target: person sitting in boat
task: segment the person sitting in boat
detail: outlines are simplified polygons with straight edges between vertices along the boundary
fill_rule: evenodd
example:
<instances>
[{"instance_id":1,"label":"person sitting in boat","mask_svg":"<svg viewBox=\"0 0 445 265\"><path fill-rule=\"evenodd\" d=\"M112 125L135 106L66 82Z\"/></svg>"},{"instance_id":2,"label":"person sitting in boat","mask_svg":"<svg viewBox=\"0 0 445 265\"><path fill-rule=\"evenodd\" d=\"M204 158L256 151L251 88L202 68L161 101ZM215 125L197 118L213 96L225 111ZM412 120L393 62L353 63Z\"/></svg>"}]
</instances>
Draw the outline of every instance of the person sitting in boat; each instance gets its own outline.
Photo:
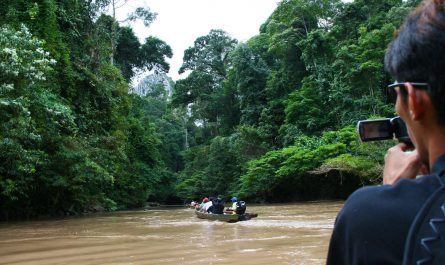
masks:
<instances>
[{"instance_id":1,"label":"person sitting in boat","mask_svg":"<svg viewBox=\"0 0 445 265\"><path fill-rule=\"evenodd\" d=\"M232 214L236 214L236 208L238 200L237 197L232 197L231 200L232 204L231 207L227 207L225 211L229 213L231 212Z\"/></svg>"},{"instance_id":2,"label":"person sitting in boat","mask_svg":"<svg viewBox=\"0 0 445 265\"><path fill-rule=\"evenodd\" d=\"M202 202L197 209L197 210L202 212L206 212L206 204L210 203L209 202L209 199L206 197L205 197ZM208 205L208 207L212 206L210 205L212 204Z\"/></svg>"},{"instance_id":3,"label":"person sitting in boat","mask_svg":"<svg viewBox=\"0 0 445 265\"><path fill-rule=\"evenodd\" d=\"M209 213L213 213L213 209L216 198L211 196L210 198L209 196L209 202L206 203L205 208L205 212Z\"/></svg>"},{"instance_id":4,"label":"person sitting in boat","mask_svg":"<svg viewBox=\"0 0 445 265\"><path fill-rule=\"evenodd\" d=\"M227 208L226 211L227 212L232 212L232 214L244 214L246 210L246 205L245 201L240 201L236 198L238 197L232 197L231 202L232 202L232 206Z\"/></svg>"},{"instance_id":5,"label":"person sitting in boat","mask_svg":"<svg viewBox=\"0 0 445 265\"><path fill-rule=\"evenodd\" d=\"M211 196L206 203L205 203L203 208L202 211L203 212L207 212L207 213L212 211L213 207L213 199Z\"/></svg>"},{"instance_id":6,"label":"person sitting in boat","mask_svg":"<svg viewBox=\"0 0 445 265\"><path fill-rule=\"evenodd\" d=\"M214 214L223 214L224 212L224 202L220 199L222 198L215 198L212 202L212 208L207 211L210 212Z\"/></svg>"}]
</instances>

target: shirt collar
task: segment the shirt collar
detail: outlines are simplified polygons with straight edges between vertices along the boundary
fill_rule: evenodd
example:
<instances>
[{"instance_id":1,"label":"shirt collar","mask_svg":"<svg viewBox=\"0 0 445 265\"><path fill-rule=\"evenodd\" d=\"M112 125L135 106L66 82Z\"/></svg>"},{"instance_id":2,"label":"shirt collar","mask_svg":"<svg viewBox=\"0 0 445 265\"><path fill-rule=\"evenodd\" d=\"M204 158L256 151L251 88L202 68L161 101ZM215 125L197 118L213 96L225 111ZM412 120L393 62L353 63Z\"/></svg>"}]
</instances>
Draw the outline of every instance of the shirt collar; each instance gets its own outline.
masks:
<instances>
[{"instance_id":1,"label":"shirt collar","mask_svg":"<svg viewBox=\"0 0 445 265\"><path fill-rule=\"evenodd\" d=\"M442 154L434 163L432 167L432 172L430 173L435 173L439 175L445 171L445 154Z\"/></svg>"}]
</instances>

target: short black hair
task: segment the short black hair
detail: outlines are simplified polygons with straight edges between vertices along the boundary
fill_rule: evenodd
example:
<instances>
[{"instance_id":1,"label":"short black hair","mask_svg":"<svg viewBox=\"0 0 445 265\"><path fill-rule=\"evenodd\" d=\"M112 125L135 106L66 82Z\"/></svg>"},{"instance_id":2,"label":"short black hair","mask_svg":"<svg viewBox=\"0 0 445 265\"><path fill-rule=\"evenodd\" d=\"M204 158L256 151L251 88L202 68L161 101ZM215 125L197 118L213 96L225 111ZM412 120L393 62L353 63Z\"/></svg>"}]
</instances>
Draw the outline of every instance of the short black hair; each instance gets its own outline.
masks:
<instances>
[{"instance_id":1,"label":"short black hair","mask_svg":"<svg viewBox=\"0 0 445 265\"><path fill-rule=\"evenodd\" d=\"M399 82L427 82L429 85L428 92L438 117L438 123L445 127L445 0L425 0L405 19L404 23L398 31L389 46L385 56L385 66L389 73Z\"/></svg>"}]
</instances>

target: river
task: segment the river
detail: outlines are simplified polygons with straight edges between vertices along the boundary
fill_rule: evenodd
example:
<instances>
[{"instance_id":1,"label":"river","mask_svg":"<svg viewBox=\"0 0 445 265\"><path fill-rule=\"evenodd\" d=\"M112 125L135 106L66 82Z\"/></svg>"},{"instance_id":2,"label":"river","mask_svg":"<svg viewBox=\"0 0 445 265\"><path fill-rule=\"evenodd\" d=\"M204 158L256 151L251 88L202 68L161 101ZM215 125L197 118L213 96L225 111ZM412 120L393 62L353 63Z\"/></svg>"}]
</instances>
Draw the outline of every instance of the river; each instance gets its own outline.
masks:
<instances>
[{"instance_id":1,"label":"river","mask_svg":"<svg viewBox=\"0 0 445 265\"><path fill-rule=\"evenodd\" d=\"M228 223L198 219L191 208L157 208L146 210L118 212L82 217L52 220L0 223L0 264L17 265L34 264L118 264L122 265L139 264L207 264L279 264L324 264L329 240L336 214L342 206L342 202L311 202L305 203L270 205L248 205L247 212L258 212L258 217L248 221Z\"/></svg>"}]
</instances>

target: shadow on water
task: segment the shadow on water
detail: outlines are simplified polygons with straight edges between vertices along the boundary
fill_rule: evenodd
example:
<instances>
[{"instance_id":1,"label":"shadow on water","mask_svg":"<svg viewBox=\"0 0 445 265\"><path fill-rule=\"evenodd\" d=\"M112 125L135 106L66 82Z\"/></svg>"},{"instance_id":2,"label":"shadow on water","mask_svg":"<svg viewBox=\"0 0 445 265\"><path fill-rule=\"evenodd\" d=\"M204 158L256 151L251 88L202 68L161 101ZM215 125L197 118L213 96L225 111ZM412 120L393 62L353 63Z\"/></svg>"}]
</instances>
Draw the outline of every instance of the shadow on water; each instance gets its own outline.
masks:
<instances>
[{"instance_id":1,"label":"shadow on water","mask_svg":"<svg viewBox=\"0 0 445 265\"><path fill-rule=\"evenodd\" d=\"M248 205L248 211L260 214L257 218L244 222L228 223L198 219L191 208L155 208L146 210L130 211L59 220L37 221L0 224L0 264L233 264L324 264L329 239L336 214L342 206L342 202L314 202L304 203L273 205Z\"/></svg>"}]
</instances>

